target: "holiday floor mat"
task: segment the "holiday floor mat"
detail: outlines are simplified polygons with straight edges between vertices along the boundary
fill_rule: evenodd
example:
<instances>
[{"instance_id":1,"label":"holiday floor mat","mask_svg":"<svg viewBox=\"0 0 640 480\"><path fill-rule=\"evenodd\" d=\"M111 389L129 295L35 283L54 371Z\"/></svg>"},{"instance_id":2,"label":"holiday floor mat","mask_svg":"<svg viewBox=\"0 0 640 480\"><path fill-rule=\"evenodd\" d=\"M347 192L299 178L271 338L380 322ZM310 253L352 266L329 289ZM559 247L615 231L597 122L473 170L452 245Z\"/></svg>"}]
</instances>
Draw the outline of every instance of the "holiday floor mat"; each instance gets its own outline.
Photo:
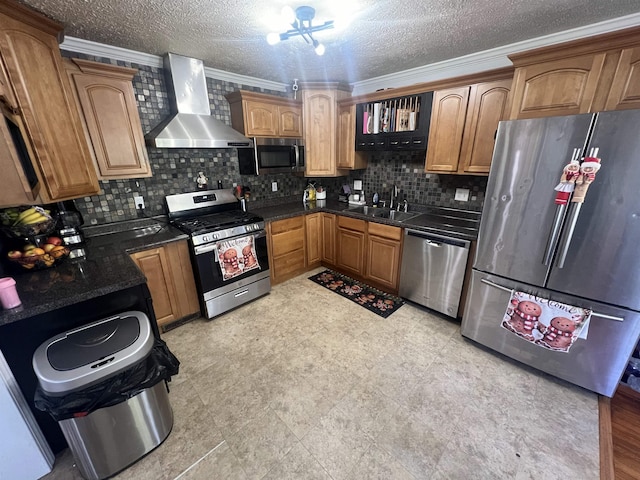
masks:
<instances>
[{"instance_id":1,"label":"holiday floor mat","mask_svg":"<svg viewBox=\"0 0 640 480\"><path fill-rule=\"evenodd\" d=\"M357 281L349 277L330 270L326 270L318 274L309 277L310 280L362 306L368 310L386 318L402 306L405 303L398 297L388 294Z\"/></svg>"}]
</instances>

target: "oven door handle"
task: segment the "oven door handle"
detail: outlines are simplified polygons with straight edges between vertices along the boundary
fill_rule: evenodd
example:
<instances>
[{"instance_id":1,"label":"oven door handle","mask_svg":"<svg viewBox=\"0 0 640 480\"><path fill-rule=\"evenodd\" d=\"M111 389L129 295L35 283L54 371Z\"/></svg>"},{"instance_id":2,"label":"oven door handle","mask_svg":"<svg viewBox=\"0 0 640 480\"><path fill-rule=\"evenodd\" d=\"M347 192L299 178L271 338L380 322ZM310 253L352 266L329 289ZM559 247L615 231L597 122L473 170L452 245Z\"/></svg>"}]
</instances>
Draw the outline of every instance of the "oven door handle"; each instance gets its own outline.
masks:
<instances>
[{"instance_id":1,"label":"oven door handle","mask_svg":"<svg viewBox=\"0 0 640 480\"><path fill-rule=\"evenodd\" d=\"M216 243L212 243L212 244L203 245L203 246L194 247L194 251L195 255L199 255L205 253L213 251L216 249Z\"/></svg>"},{"instance_id":2,"label":"oven door handle","mask_svg":"<svg viewBox=\"0 0 640 480\"><path fill-rule=\"evenodd\" d=\"M215 242L204 245L194 247L194 251L195 255L198 255L210 252L215 250L218 242ZM263 230L258 233L254 235L254 239L266 237L266 232L267 231ZM215 261L218 262L217 255ZM220 240L223 241L225 240Z\"/></svg>"}]
</instances>

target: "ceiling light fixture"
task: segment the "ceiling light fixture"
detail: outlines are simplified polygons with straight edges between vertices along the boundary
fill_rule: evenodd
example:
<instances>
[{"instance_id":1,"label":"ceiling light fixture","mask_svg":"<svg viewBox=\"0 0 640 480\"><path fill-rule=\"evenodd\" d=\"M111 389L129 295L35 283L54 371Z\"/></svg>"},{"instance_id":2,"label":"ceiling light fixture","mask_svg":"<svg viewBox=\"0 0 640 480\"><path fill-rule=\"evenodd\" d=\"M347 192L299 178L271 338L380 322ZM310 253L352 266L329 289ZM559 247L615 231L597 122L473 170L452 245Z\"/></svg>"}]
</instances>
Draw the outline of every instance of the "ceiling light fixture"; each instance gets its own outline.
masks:
<instances>
[{"instance_id":1,"label":"ceiling light fixture","mask_svg":"<svg viewBox=\"0 0 640 480\"><path fill-rule=\"evenodd\" d=\"M295 9L295 15L293 11L289 6L284 8L282 14L293 28L282 33L269 33L267 36L267 41L270 45L274 45L280 41L286 40L292 37L301 36L305 41L313 46L316 54L322 56L325 52L325 47L317 40L311 34L320 31L334 28L334 21L326 21L321 25L313 26L312 21L315 16L315 9L308 6L301 6Z\"/></svg>"}]
</instances>

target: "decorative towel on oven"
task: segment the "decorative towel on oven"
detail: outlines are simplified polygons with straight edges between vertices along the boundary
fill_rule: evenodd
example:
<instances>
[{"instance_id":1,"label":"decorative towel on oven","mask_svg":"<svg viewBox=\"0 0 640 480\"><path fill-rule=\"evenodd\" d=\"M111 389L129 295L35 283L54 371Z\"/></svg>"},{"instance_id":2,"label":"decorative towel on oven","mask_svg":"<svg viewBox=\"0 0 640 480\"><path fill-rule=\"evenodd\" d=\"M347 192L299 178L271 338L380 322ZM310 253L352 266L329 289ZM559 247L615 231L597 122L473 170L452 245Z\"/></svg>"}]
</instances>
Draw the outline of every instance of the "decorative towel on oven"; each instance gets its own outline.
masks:
<instances>
[{"instance_id":1,"label":"decorative towel on oven","mask_svg":"<svg viewBox=\"0 0 640 480\"><path fill-rule=\"evenodd\" d=\"M249 235L241 238L220 241L215 244L216 252L224 281L225 281L254 269L260 269L260 267L254 245L254 235Z\"/></svg>"},{"instance_id":2,"label":"decorative towel on oven","mask_svg":"<svg viewBox=\"0 0 640 480\"><path fill-rule=\"evenodd\" d=\"M585 338L591 314L591 310L573 306L517 291L512 291L501 326L523 339L547 349L555 351L568 352L577 338Z\"/></svg>"}]
</instances>

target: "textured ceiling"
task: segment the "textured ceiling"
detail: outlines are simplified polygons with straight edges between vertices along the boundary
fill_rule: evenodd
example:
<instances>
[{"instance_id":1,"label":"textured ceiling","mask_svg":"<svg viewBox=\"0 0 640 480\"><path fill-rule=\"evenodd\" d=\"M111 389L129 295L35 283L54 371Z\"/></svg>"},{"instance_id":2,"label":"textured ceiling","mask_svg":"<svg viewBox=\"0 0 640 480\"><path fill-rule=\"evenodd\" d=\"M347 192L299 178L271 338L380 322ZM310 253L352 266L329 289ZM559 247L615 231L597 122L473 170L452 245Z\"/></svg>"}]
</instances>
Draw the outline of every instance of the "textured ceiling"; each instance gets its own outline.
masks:
<instances>
[{"instance_id":1,"label":"textured ceiling","mask_svg":"<svg viewBox=\"0 0 640 480\"><path fill-rule=\"evenodd\" d=\"M282 0L120 0L25 0L27 4L64 24L66 35L133 50L159 55L171 52L202 59L206 66L234 73L287 83L296 78L303 80L339 80L352 83L441 61L630 14L640 12L640 0L404 0L400 1L330 0L302 0L298 4ZM269 21L277 18L284 4L292 6L309 5L316 9L315 25L350 14L351 24L345 29L335 29L316 33L316 38L326 46L326 54L320 58L299 36L270 47L265 41L266 34L270 32Z\"/></svg>"}]
</instances>

